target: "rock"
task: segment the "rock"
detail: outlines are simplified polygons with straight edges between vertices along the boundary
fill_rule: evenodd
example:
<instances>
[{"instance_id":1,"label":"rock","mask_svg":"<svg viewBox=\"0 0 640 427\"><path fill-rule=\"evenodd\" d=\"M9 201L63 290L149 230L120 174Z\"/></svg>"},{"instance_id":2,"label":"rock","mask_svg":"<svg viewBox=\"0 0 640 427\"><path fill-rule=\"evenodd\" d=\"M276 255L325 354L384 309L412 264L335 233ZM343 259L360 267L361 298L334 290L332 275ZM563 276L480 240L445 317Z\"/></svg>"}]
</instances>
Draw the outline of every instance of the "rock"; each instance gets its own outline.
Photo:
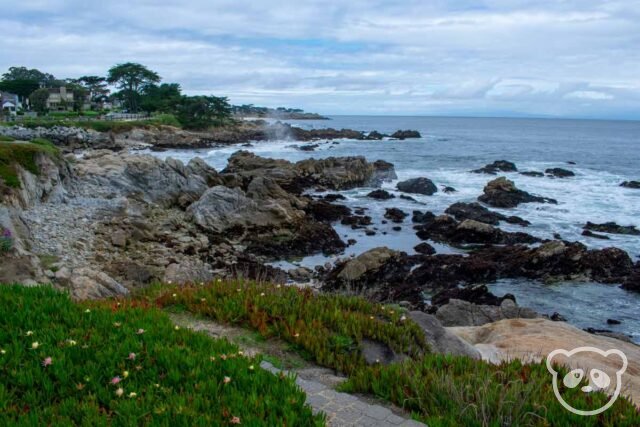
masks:
<instances>
[{"instance_id":1,"label":"rock","mask_svg":"<svg viewBox=\"0 0 640 427\"><path fill-rule=\"evenodd\" d=\"M390 220L395 223L401 223L405 220L404 219L409 215L397 208L387 208L385 212L384 217Z\"/></svg>"},{"instance_id":2,"label":"rock","mask_svg":"<svg viewBox=\"0 0 640 427\"><path fill-rule=\"evenodd\" d=\"M381 342L365 338L360 343L363 358L364 358L367 364L371 365L378 364L387 365L400 362L406 358L405 356L396 354L389 346Z\"/></svg>"},{"instance_id":3,"label":"rock","mask_svg":"<svg viewBox=\"0 0 640 427\"><path fill-rule=\"evenodd\" d=\"M461 300L451 299L449 303L440 307L436 314L437 319L445 326L478 326L504 319L525 318L535 318L539 316L530 309L518 307L512 299L505 299L500 306L477 305Z\"/></svg>"},{"instance_id":4,"label":"rock","mask_svg":"<svg viewBox=\"0 0 640 427\"><path fill-rule=\"evenodd\" d=\"M436 253L435 249L429 244L425 242L422 242L414 247L414 249L417 253L425 255L432 255Z\"/></svg>"},{"instance_id":5,"label":"rock","mask_svg":"<svg viewBox=\"0 0 640 427\"><path fill-rule=\"evenodd\" d=\"M126 232L123 230L115 230L111 235L111 241L114 246L121 247L125 247L127 244L127 240L128 236Z\"/></svg>"},{"instance_id":6,"label":"rock","mask_svg":"<svg viewBox=\"0 0 640 427\"><path fill-rule=\"evenodd\" d=\"M448 186L443 186L442 189L443 192L447 194L449 194L457 192L457 191L454 187Z\"/></svg>"},{"instance_id":7,"label":"rock","mask_svg":"<svg viewBox=\"0 0 640 427\"><path fill-rule=\"evenodd\" d=\"M555 321L559 321L566 322L567 320L566 318L559 313L558 312L554 312L550 317L550 320Z\"/></svg>"},{"instance_id":8,"label":"rock","mask_svg":"<svg viewBox=\"0 0 640 427\"><path fill-rule=\"evenodd\" d=\"M364 138L367 140L381 140L386 136L376 131L372 131L368 133L368 135Z\"/></svg>"},{"instance_id":9,"label":"rock","mask_svg":"<svg viewBox=\"0 0 640 427\"><path fill-rule=\"evenodd\" d=\"M621 188L622 187L633 189L640 189L640 181L625 181L620 184Z\"/></svg>"},{"instance_id":10,"label":"rock","mask_svg":"<svg viewBox=\"0 0 640 427\"><path fill-rule=\"evenodd\" d=\"M482 173L495 175L499 172L516 172L517 168L515 164L511 162L504 160L497 160L490 164L488 164L482 168L474 170L470 172L477 173Z\"/></svg>"},{"instance_id":11,"label":"rock","mask_svg":"<svg viewBox=\"0 0 640 427\"><path fill-rule=\"evenodd\" d=\"M421 224L422 223L426 223L430 222L434 220L436 216L431 212L427 212L423 213L419 211L415 210L417 211L413 211L412 218L412 222L415 223Z\"/></svg>"},{"instance_id":12,"label":"rock","mask_svg":"<svg viewBox=\"0 0 640 427\"><path fill-rule=\"evenodd\" d=\"M367 197L373 198L379 200L386 200L390 199L395 198L395 196L387 191L385 190L379 189L371 192L367 194Z\"/></svg>"},{"instance_id":13,"label":"rock","mask_svg":"<svg viewBox=\"0 0 640 427\"><path fill-rule=\"evenodd\" d=\"M571 177L575 176L575 173L566 169L560 168L550 168L545 170L545 173L551 176L558 178L564 178Z\"/></svg>"},{"instance_id":14,"label":"rock","mask_svg":"<svg viewBox=\"0 0 640 427\"><path fill-rule=\"evenodd\" d=\"M299 150L302 151L313 151L317 148L319 148L319 144L310 144L308 145L303 145L298 147Z\"/></svg>"},{"instance_id":15,"label":"rock","mask_svg":"<svg viewBox=\"0 0 640 427\"><path fill-rule=\"evenodd\" d=\"M509 293L502 297L497 297L489 291L486 285L474 285L476 286L458 287L443 290L435 294L431 298L431 305L435 307L440 307L449 303L453 299L465 301L478 305L487 305L500 306L505 299L510 299L515 302L515 297Z\"/></svg>"},{"instance_id":16,"label":"rock","mask_svg":"<svg viewBox=\"0 0 640 427\"><path fill-rule=\"evenodd\" d=\"M129 294L129 290L103 272L94 270L87 267L81 267L73 270L68 280L60 279L59 282L62 286L70 290L72 298L78 300L97 299L125 295Z\"/></svg>"},{"instance_id":17,"label":"rock","mask_svg":"<svg viewBox=\"0 0 640 427\"><path fill-rule=\"evenodd\" d=\"M323 197L327 202L334 202L340 200L344 200L347 198L346 197L340 194L328 194Z\"/></svg>"},{"instance_id":18,"label":"rock","mask_svg":"<svg viewBox=\"0 0 640 427\"><path fill-rule=\"evenodd\" d=\"M401 199L410 201L414 202L419 203L417 200L410 196L404 195L406 194L402 194L398 197Z\"/></svg>"},{"instance_id":19,"label":"rock","mask_svg":"<svg viewBox=\"0 0 640 427\"><path fill-rule=\"evenodd\" d=\"M532 243L539 242L540 239L525 233L519 233L505 232L488 224L470 219L458 222L452 217L445 215L441 215L414 227L417 231L417 236L423 240L432 240L449 244L454 246L458 246L470 244L501 244Z\"/></svg>"},{"instance_id":20,"label":"rock","mask_svg":"<svg viewBox=\"0 0 640 427\"><path fill-rule=\"evenodd\" d=\"M443 327L436 317L419 311L410 311L408 317L423 329L425 334L425 338L432 352L442 354L447 354L457 356L465 356L477 359L481 358L481 353L471 345Z\"/></svg>"},{"instance_id":21,"label":"rock","mask_svg":"<svg viewBox=\"0 0 640 427\"><path fill-rule=\"evenodd\" d=\"M363 228L367 226L372 224L372 219L370 216L362 215L352 215L346 217L342 219L341 224L346 225L351 225L352 229Z\"/></svg>"},{"instance_id":22,"label":"rock","mask_svg":"<svg viewBox=\"0 0 640 427\"><path fill-rule=\"evenodd\" d=\"M565 322L553 322L546 319L538 318L536 319L507 319L477 327L459 327L447 329L462 339L474 345L481 353L483 359L496 364L516 358L526 363L537 363L545 360L548 354L557 349L569 350L580 347L594 347L600 349L618 349L626 355L629 365L622 379L621 389L623 394L633 399L636 403L640 402L640 347L623 341L587 333ZM568 369L585 368L597 368L605 371L615 377L615 373L619 368L619 358L602 358L594 352L580 352L569 359L563 358L553 361L566 365ZM612 380L610 394L618 384Z\"/></svg>"},{"instance_id":23,"label":"rock","mask_svg":"<svg viewBox=\"0 0 640 427\"><path fill-rule=\"evenodd\" d=\"M524 176L535 177L544 177L544 173L537 171L525 171L519 173Z\"/></svg>"},{"instance_id":24,"label":"rock","mask_svg":"<svg viewBox=\"0 0 640 427\"><path fill-rule=\"evenodd\" d=\"M592 231L588 230L584 230L582 233L583 236L596 238L598 239L609 240L610 238L608 236L594 233Z\"/></svg>"},{"instance_id":25,"label":"rock","mask_svg":"<svg viewBox=\"0 0 640 427\"><path fill-rule=\"evenodd\" d=\"M432 195L438 191L437 188L433 182L427 178L421 177L399 182L397 185L397 189L406 193L410 193L426 195Z\"/></svg>"},{"instance_id":26,"label":"rock","mask_svg":"<svg viewBox=\"0 0 640 427\"><path fill-rule=\"evenodd\" d=\"M557 204L557 201L549 198L534 196L524 191L518 189L512 181L508 180L504 177L500 177L488 183L484 188L484 194L478 197L478 200L495 207L504 208L508 208L515 207L521 203L529 203L533 202L540 203L548 203Z\"/></svg>"},{"instance_id":27,"label":"rock","mask_svg":"<svg viewBox=\"0 0 640 427\"><path fill-rule=\"evenodd\" d=\"M213 278L210 266L208 266L203 262L198 260L189 262L175 263L168 265L164 273L164 282L169 283L182 285L185 284L198 284L202 282L209 283Z\"/></svg>"},{"instance_id":28,"label":"rock","mask_svg":"<svg viewBox=\"0 0 640 427\"><path fill-rule=\"evenodd\" d=\"M457 202L448 207L444 212L450 215L453 215L456 219L461 220L469 219L493 225L498 225L500 221L504 221L525 226L531 224L527 221L515 216L508 217L500 213L491 211L477 202L469 203Z\"/></svg>"},{"instance_id":29,"label":"rock","mask_svg":"<svg viewBox=\"0 0 640 427\"><path fill-rule=\"evenodd\" d=\"M315 200L310 202L304 210L317 221L330 222L335 222L351 215L351 210L347 207L343 205L337 205L328 202L324 200Z\"/></svg>"},{"instance_id":30,"label":"rock","mask_svg":"<svg viewBox=\"0 0 640 427\"><path fill-rule=\"evenodd\" d=\"M636 235L640 235L640 231L634 226L621 226L613 222L608 222L600 224L593 223L588 221L583 228L587 231L592 231L616 234Z\"/></svg>"},{"instance_id":31,"label":"rock","mask_svg":"<svg viewBox=\"0 0 640 427\"><path fill-rule=\"evenodd\" d=\"M621 321L614 319L607 319L607 321L606 321L608 325L618 325L622 323Z\"/></svg>"},{"instance_id":32,"label":"rock","mask_svg":"<svg viewBox=\"0 0 640 427\"><path fill-rule=\"evenodd\" d=\"M401 231L402 229L403 228L399 226L396 226L392 227L392 230L395 231Z\"/></svg>"},{"instance_id":33,"label":"rock","mask_svg":"<svg viewBox=\"0 0 640 427\"><path fill-rule=\"evenodd\" d=\"M421 134L418 131L414 130L398 130L391 135L392 138L403 140L405 139L416 138L421 138Z\"/></svg>"},{"instance_id":34,"label":"rock","mask_svg":"<svg viewBox=\"0 0 640 427\"><path fill-rule=\"evenodd\" d=\"M299 267L297 268L291 269L287 271L288 276L293 280L297 282L307 282L311 279L313 275L313 271L307 268L303 267Z\"/></svg>"}]
</instances>

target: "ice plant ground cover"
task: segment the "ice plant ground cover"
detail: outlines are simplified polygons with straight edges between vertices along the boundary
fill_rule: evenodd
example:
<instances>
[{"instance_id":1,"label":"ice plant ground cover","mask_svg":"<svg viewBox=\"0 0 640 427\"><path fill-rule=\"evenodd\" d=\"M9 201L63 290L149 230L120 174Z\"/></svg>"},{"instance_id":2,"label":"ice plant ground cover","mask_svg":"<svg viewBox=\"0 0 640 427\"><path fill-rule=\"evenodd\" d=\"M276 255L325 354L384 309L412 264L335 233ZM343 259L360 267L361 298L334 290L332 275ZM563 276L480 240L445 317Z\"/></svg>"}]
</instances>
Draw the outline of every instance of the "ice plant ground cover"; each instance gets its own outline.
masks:
<instances>
[{"instance_id":1,"label":"ice plant ground cover","mask_svg":"<svg viewBox=\"0 0 640 427\"><path fill-rule=\"evenodd\" d=\"M430 353L418 326L404 316L400 308L371 303L361 298L312 293L309 289L240 281L216 281L207 285L167 288L163 286L148 291L145 299L171 310L184 310L219 322L243 326L257 331L266 338L276 337L287 342L304 356L324 366L336 369L348 375L350 379L340 387L342 391L371 394L394 403L412 412L414 417L431 426L640 426L640 414L633 404L622 397L606 412L595 417L583 417L570 413L555 399L550 375L543 363L524 365L518 361L494 365L464 357L447 356ZM407 358L399 363L366 365L362 351L365 338L386 344L397 353L405 354ZM565 391L565 397L581 408L587 402L596 407L608 399L603 393L582 393L578 388Z\"/></svg>"},{"instance_id":2,"label":"ice plant ground cover","mask_svg":"<svg viewBox=\"0 0 640 427\"><path fill-rule=\"evenodd\" d=\"M118 426L143 425L204 426L229 424L308 426L324 425L322 417L312 415L311 410L305 403L305 396L290 377L278 377L260 369L251 369L260 362L238 354L238 348L225 340L214 340L204 335L175 327L164 312L146 304L130 300L89 303L74 303L65 295L47 287L28 288L2 285L0 289L0 426L19 425L109 425Z\"/></svg>"},{"instance_id":3,"label":"ice plant ground cover","mask_svg":"<svg viewBox=\"0 0 640 427\"><path fill-rule=\"evenodd\" d=\"M15 165L19 165L36 176L40 173L36 160L36 156L42 153L46 153L55 159L60 157L60 151L51 142L45 139L37 138L28 143L6 141L0 140L0 194L2 190L2 185L12 188L20 188L21 185Z\"/></svg>"}]
</instances>

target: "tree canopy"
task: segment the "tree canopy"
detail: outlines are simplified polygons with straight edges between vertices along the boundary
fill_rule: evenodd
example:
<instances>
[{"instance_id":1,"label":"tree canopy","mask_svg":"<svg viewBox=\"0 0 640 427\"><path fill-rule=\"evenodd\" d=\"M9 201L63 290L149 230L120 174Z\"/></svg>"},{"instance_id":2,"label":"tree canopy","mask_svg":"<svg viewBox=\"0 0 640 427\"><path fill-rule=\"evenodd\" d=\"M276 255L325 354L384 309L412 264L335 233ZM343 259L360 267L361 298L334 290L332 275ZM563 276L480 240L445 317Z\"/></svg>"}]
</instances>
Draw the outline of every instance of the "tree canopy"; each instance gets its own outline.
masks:
<instances>
[{"instance_id":1,"label":"tree canopy","mask_svg":"<svg viewBox=\"0 0 640 427\"><path fill-rule=\"evenodd\" d=\"M5 81L26 80L35 81L41 86L50 87L56 81L55 77L51 74L42 72L37 69L29 69L23 66L18 67L10 67L7 72L2 75L2 79Z\"/></svg>"},{"instance_id":2,"label":"tree canopy","mask_svg":"<svg viewBox=\"0 0 640 427\"><path fill-rule=\"evenodd\" d=\"M229 118L231 114L231 107L226 97L204 96L196 96L190 97L184 96L181 101L180 105L177 106L176 117L185 128L192 129L205 129L212 126L219 126L225 123Z\"/></svg>"},{"instance_id":3,"label":"tree canopy","mask_svg":"<svg viewBox=\"0 0 640 427\"><path fill-rule=\"evenodd\" d=\"M151 84L144 87L142 93L140 104L140 108L144 111L149 112L153 112L170 113L174 111L182 99L181 89L179 84L175 83L164 83L160 85Z\"/></svg>"},{"instance_id":4,"label":"tree canopy","mask_svg":"<svg viewBox=\"0 0 640 427\"><path fill-rule=\"evenodd\" d=\"M107 85L107 80L105 77L97 76L83 76L77 79L71 81L81 86L86 90L92 101L100 97L105 96L110 92Z\"/></svg>"},{"instance_id":5,"label":"tree canopy","mask_svg":"<svg viewBox=\"0 0 640 427\"><path fill-rule=\"evenodd\" d=\"M46 105L49 95L49 90L45 88L38 89L30 94L29 98L31 106L33 110L39 113L45 113L47 109Z\"/></svg>"},{"instance_id":6,"label":"tree canopy","mask_svg":"<svg viewBox=\"0 0 640 427\"><path fill-rule=\"evenodd\" d=\"M15 94L22 98L27 98L32 93L40 87L39 83L34 80L16 79L14 80L8 80L0 81L0 90Z\"/></svg>"},{"instance_id":7,"label":"tree canopy","mask_svg":"<svg viewBox=\"0 0 640 427\"><path fill-rule=\"evenodd\" d=\"M130 111L136 113L139 109L139 104L141 93L145 86L152 84L159 83L161 79L157 73L140 64L130 63L118 64L109 69L107 79L107 83L116 85L120 89L121 95Z\"/></svg>"}]
</instances>

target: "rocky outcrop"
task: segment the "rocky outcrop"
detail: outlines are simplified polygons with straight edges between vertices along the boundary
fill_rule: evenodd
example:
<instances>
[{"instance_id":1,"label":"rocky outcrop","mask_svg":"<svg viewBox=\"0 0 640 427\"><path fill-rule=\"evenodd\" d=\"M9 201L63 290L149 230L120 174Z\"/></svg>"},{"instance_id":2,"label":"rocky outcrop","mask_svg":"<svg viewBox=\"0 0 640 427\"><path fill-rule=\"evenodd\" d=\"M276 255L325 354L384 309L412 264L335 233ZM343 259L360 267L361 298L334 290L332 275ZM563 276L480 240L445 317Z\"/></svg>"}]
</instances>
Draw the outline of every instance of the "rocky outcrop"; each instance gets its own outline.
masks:
<instances>
[{"instance_id":1,"label":"rocky outcrop","mask_svg":"<svg viewBox=\"0 0 640 427\"><path fill-rule=\"evenodd\" d=\"M443 215L432 218L432 220L424 220L418 225L414 227L417 231L417 236L423 240L433 240L439 242L447 243L453 246L462 246L472 244L501 244L532 243L539 242L540 239L525 233L517 233L505 232L488 224L469 219L459 222L452 217L447 215Z\"/></svg>"},{"instance_id":2,"label":"rocky outcrop","mask_svg":"<svg viewBox=\"0 0 640 427\"><path fill-rule=\"evenodd\" d=\"M501 220L512 224L516 224L524 226L530 225L530 222L516 216L507 216L500 213L491 211L477 202L471 203L457 202L448 207L444 212L453 216L460 221L468 219L492 225L498 225Z\"/></svg>"},{"instance_id":3,"label":"rocky outcrop","mask_svg":"<svg viewBox=\"0 0 640 427\"><path fill-rule=\"evenodd\" d=\"M583 228L588 231L602 232L606 233L617 234L636 235L640 235L640 231L634 226L622 226L617 224L613 222L608 222L600 224L593 223L588 221Z\"/></svg>"},{"instance_id":4,"label":"rocky outcrop","mask_svg":"<svg viewBox=\"0 0 640 427\"><path fill-rule=\"evenodd\" d=\"M395 175L394 169L392 164L382 161L371 163L367 162L363 156L337 158L331 157L324 159L309 159L294 163L283 160L263 158L249 152L241 151L232 155L223 174L236 176L244 183L250 181L253 177L260 176L271 179L287 191L301 193L304 189L314 186L320 186L335 190L342 190L367 185L378 186L384 181L394 179Z\"/></svg>"},{"instance_id":5,"label":"rocky outcrop","mask_svg":"<svg viewBox=\"0 0 640 427\"><path fill-rule=\"evenodd\" d=\"M495 175L499 172L516 172L517 168L515 164L511 162L504 160L498 160L486 165L482 168L471 171L471 172L476 173L483 173L488 174Z\"/></svg>"},{"instance_id":6,"label":"rocky outcrop","mask_svg":"<svg viewBox=\"0 0 640 427\"><path fill-rule=\"evenodd\" d=\"M500 306L505 299L512 299L515 303L515 298L512 294L507 294L501 297L498 297L490 292L486 285L472 285L472 286L449 288L438 292L431 297L431 306L437 308L447 304L453 299L465 301L477 305L487 305Z\"/></svg>"},{"instance_id":7,"label":"rocky outcrop","mask_svg":"<svg viewBox=\"0 0 640 427\"><path fill-rule=\"evenodd\" d=\"M398 130L391 135L391 138L400 139L400 140L417 138L421 138L421 133L415 130Z\"/></svg>"},{"instance_id":8,"label":"rocky outcrop","mask_svg":"<svg viewBox=\"0 0 640 427\"><path fill-rule=\"evenodd\" d=\"M622 187L633 189L640 189L640 181L625 181L620 184L621 188Z\"/></svg>"},{"instance_id":9,"label":"rocky outcrop","mask_svg":"<svg viewBox=\"0 0 640 427\"><path fill-rule=\"evenodd\" d=\"M477 305L463 300L451 299L448 303L440 307L436 312L436 316L443 326L449 327L454 326L479 326L505 319L512 319L521 318L530 319L539 317L540 316L531 309L519 307L512 299L504 299L502 303L498 306L492 305Z\"/></svg>"},{"instance_id":10,"label":"rocky outcrop","mask_svg":"<svg viewBox=\"0 0 640 427\"><path fill-rule=\"evenodd\" d=\"M550 176L558 178L564 178L571 177L575 176L575 173L569 170L561 168L550 168L545 170L545 173Z\"/></svg>"},{"instance_id":11,"label":"rocky outcrop","mask_svg":"<svg viewBox=\"0 0 640 427\"><path fill-rule=\"evenodd\" d=\"M8 136L17 140L30 141L40 137L48 140L59 146L65 151L72 151L76 149L100 149L104 148L113 149L121 149L125 147L116 143L112 135L108 133L103 133L88 129L61 126L43 127L28 128L20 126L2 126L0 129L0 135Z\"/></svg>"},{"instance_id":12,"label":"rocky outcrop","mask_svg":"<svg viewBox=\"0 0 640 427\"><path fill-rule=\"evenodd\" d=\"M566 323L537 318L539 319L507 319L477 327L452 327L447 329L462 339L474 345L481 354L483 359L496 364L516 358L526 363L537 363L545 360L548 354L557 349L569 350L580 347L593 347L604 350L618 349L626 355L629 365L622 377L623 383L621 387L622 393L634 400L635 404L640 404L640 347L634 344L607 337L590 334ZM592 352L582 352L569 358L554 360L565 365L570 369L581 368L596 368L608 373L615 379L615 372L620 369L620 359L613 357L603 358ZM617 385L613 380L609 390L611 394Z\"/></svg>"},{"instance_id":13,"label":"rocky outcrop","mask_svg":"<svg viewBox=\"0 0 640 427\"><path fill-rule=\"evenodd\" d=\"M94 270L86 267L74 269L73 271L60 270L56 274L57 283L66 289L69 289L73 298L79 300L106 298L115 296L128 294L129 290L103 272Z\"/></svg>"},{"instance_id":14,"label":"rocky outcrop","mask_svg":"<svg viewBox=\"0 0 640 427\"><path fill-rule=\"evenodd\" d=\"M454 355L455 356L465 356L477 359L481 358L481 353L471 345L443 327L439 320L434 316L418 311L412 311L407 315L411 320L421 327L425 334L426 341L429 345L430 350L434 353Z\"/></svg>"},{"instance_id":15,"label":"rocky outcrop","mask_svg":"<svg viewBox=\"0 0 640 427\"><path fill-rule=\"evenodd\" d=\"M430 179L423 177L415 178L400 182L397 185L397 189L403 192L407 193L427 195L431 195L435 194L438 190L434 183Z\"/></svg>"},{"instance_id":16,"label":"rocky outcrop","mask_svg":"<svg viewBox=\"0 0 640 427\"><path fill-rule=\"evenodd\" d=\"M504 177L500 177L488 183L484 188L484 194L478 197L478 200L489 205L500 208L510 208L515 207L522 203L549 203L556 204L557 200L532 195L524 191L517 188L513 182Z\"/></svg>"},{"instance_id":17,"label":"rocky outcrop","mask_svg":"<svg viewBox=\"0 0 640 427\"><path fill-rule=\"evenodd\" d=\"M436 253L436 251L434 247L429 244L425 242L422 242L414 247L414 251L419 254L428 255L432 255Z\"/></svg>"},{"instance_id":18,"label":"rocky outcrop","mask_svg":"<svg viewBox=\"0 0 640 427\"><path fill-rule=\"evenodd\" d=\"M409 215L397 208L387 208L384 215L385 218L390 220L395 223L401 223L405 220L404 219Z\"/></svg>"},{"instance_id":19,"label":"rocky outcrop","mask_svg":"<svg viewBox=\"0 0 640 427\"><path fill-rule=\"evenodd\" d=\"M531 177L544 177L544 173L537 171L523 171L525 172L520 172L521 175Z\"/></svg>"}]
</instances>

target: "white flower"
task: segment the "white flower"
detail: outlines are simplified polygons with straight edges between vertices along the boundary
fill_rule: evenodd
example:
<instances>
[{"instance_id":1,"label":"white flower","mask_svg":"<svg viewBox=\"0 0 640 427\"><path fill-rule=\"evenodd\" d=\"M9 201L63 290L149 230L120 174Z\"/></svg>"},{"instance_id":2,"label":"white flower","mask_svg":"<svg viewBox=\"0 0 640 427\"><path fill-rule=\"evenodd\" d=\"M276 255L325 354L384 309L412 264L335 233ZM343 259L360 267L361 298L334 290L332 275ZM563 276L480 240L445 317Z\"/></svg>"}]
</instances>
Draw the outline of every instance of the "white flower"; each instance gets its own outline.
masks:
<instances>
[{"instance_id":1,"label":"white flower","mask_svg":"<svg viewBox=\"0 0 640 427\"><path fill-rule=\"evenodd\" d=\"M26 336L30 336L33 335L33 331L30 330L26 332Z\"/></svg>"},{"instance_id":2,"label":"white flower","mask_svg":"<svg viewBox=\"0 0 640 427\"><path fill-rule=\"evenodd\" d=\"M85 313L89 313L92 311L90 309L86 309L85 312Z\"/></svg>"},{"instance_id":3,"label":"white flower","mask_svg":"<svg viewBox=\"0 0 640 427\"><path fill-rule=\"evenodd\" d=\"M33 342L31 346L32 349L36 349L40 347L38 346L41 345L37 342Z\"/></svg>"},{"instance_id":4,"label":"white flower","mask_svg":"<svg viewBox=\"0 0 640 427\"><path fill-rule=\"evenodd\" d=\"M124 390L122 388L118 388L115 392L116 396L120 397L124 394Z\"/></svg>"},{"instance_id":5,"label":"white flower","mask_svg":"<svg viewBox=\"0 0 640 427\"><path fill-rule=\"evenodd\" d=\"M137 393L133 392L130 392L132 393L129 393L129 398L133 398L137 397Z\"/></svg>"}]
</instances>

